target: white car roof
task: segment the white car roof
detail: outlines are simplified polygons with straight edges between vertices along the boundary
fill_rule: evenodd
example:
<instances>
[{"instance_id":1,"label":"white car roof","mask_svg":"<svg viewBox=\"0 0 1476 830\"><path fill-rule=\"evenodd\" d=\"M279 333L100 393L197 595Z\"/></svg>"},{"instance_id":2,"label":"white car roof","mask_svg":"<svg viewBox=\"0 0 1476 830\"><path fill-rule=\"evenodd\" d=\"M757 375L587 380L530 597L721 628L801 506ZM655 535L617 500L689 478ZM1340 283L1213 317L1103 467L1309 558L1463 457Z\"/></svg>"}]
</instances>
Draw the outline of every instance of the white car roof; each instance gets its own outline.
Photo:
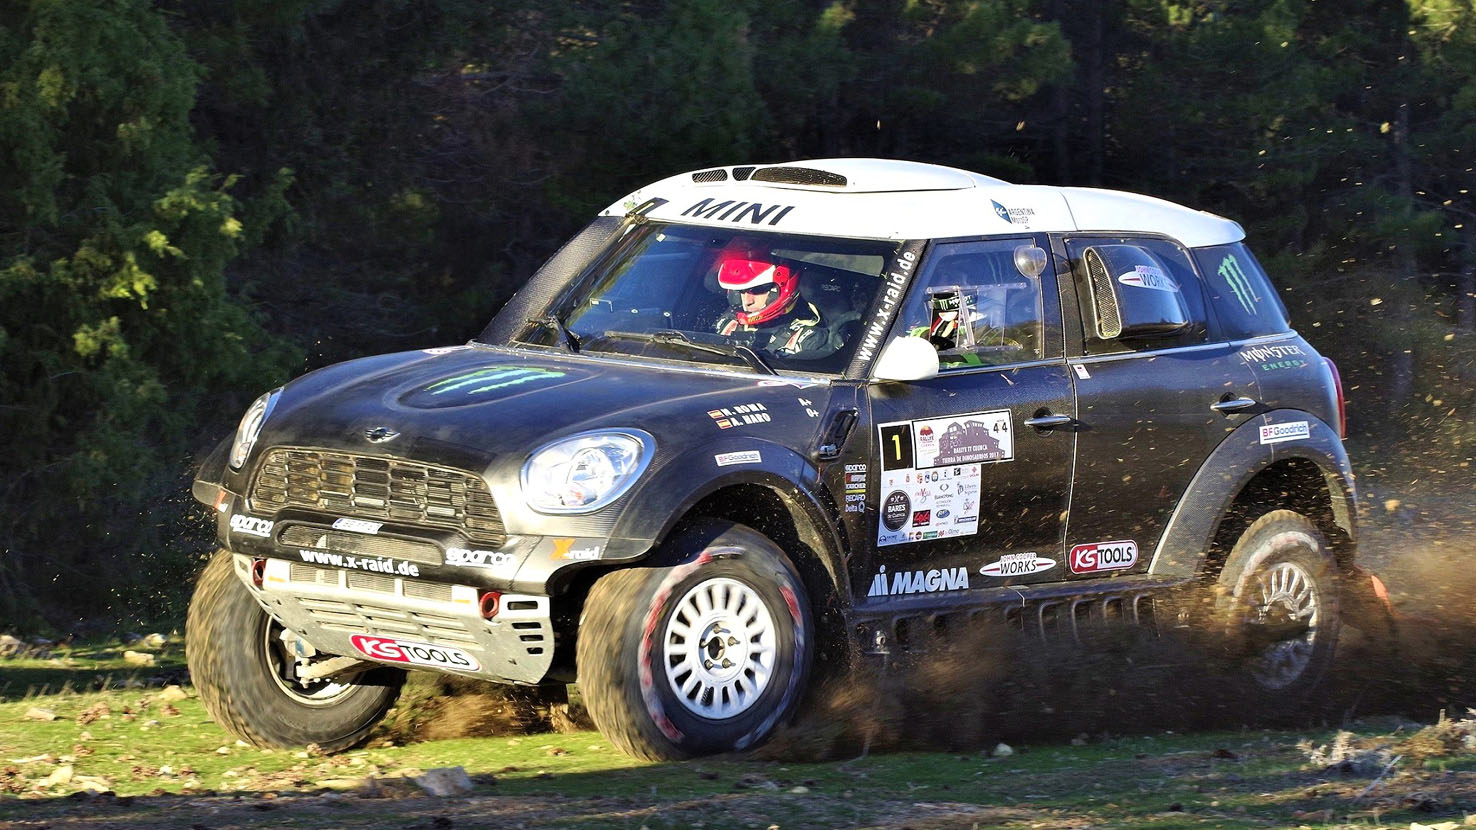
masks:
<instances>
[{"instance_id":1,"label":"white car roof","mask_svg":"<svg viewBox=\"0 0 1476 830\"><path fill-rule=\"evenodd\" d=\"M1234 221L1152 197L1104 189L1013 184L966 170L909 161L856 158L841 158L713 168L679 174L640 188L606 209L601 215L622 215L654 199L666 200L645 214L655 220L726 227L743 227L792 233L893 240L1004 235L1021 232L1142 232L1168 235L1193 248L1243 240L1245 231Z\"/></svg>"}]
</instances>

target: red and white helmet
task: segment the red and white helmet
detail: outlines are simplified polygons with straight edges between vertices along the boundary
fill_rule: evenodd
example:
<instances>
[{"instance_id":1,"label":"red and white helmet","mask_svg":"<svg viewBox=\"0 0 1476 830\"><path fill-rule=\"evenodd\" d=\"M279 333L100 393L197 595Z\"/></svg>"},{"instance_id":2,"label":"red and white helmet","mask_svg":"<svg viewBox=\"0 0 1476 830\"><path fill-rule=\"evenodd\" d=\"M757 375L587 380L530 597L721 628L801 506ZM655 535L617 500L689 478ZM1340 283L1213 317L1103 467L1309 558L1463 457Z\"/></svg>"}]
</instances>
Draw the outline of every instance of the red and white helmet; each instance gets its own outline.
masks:
<instances>
[{"instance_id":1,"label":"red and white helmet","mask_svg":"<svg viewBox=\"0 0 1476 830\"><path fill-rule=\"evenodd\" d=\"M728 291L739 323L746 326L759 325L773 320L789 311L795 304L798 297L799 275L789 266L759 258L751 258L751 254L734 252L725 256L719 265L718 283L721 288ZM744 311L739 293L757 293L765 290L769 293L765 305L755 312Z\"/></svg>"}]
</instances>

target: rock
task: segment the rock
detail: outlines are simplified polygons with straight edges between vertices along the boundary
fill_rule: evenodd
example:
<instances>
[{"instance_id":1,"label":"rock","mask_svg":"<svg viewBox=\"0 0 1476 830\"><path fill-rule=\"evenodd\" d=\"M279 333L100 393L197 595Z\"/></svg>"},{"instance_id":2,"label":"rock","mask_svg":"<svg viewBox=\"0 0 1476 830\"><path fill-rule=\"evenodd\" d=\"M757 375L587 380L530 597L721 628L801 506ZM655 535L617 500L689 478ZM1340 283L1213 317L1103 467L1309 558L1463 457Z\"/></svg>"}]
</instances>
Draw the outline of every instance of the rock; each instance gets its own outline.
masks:
<instances>
[{"instance_id":1,"label":"rock","mask_svg":"<svg viewBox=\"0 0 1476 830\"><path fill-rule=\"evenodd\" d=\"M343 777L345 778L327 778L315 782L318 788L336 791L353 791L366 789L369 782L364 778Z\"/></svg>"},{"instance_id":2,"label":"rock","mask_svg":"<svg viewBox=\"0 0 1476 830\"><path fill-rule=\"evenodd\" d=\"M127 650L122 654L126 663L137 666L151 667L156 665L156 660L155 655L145 652Z\"/></svg>"},{"instance_id":3,"label":"rock","mask_svg":"<svg viewBox=\"0 0 1476 830\"><path fill-rule=\"evenodd\" d=\"M51 710L33 706L27 709L23 716L26 720L49 721L54 721L58 719L57 714Z\"/></svg>"},{"instance_id":4,"label":"rock","mask_svg":"<svg viewBox=\"0 0 1476 830\"><path fill-rule=\"evenodd\" d=\"M473 785L463 766L431 769L421 776L415 779L416 784L428 794L439 797L443 797L469 793L473 790Z\"/></svg>"},{"instance_id":5,"label":"rock","mask_svg":"<svg viewBox=\"0 0 1476 830\"><path fill-rule=\"evenodd\" d=\"M793 787L788 791L792 794L804 795L810 792L809 788L801 785Z\"/></svg>"},{"instance_id":6,"label":"rock","mask_svg":"<svg viewBox=\"0 0 1476 830\"><path fill-rule=\"evenodd\" d=\"M991 753L991 757L1007 757L1011 756L1015 753L1012 747L1006 743L1000 742L996 746Z\"/></svg>"},{"instance_id":7,"label":"rock","mask_svg":"<svg viewBox=\"0 0 1476 830\"><path fill-rule=\"evenodd\" d=\"M230 753L230 749L227 745L216 748L215 753L219 755L227 755Z\"/></svg>"},{"instance_id":8,"label":"rock","mask_svg":"<svg viewBox=\"0 0 1476 830\"><path fill-rule=\"evenodd\" d=\"M57 767L45 778L37 782L37 787L46 788L66 784L71 782L74 776L74 769L72 765L62 765Z\"/></svg>"},{"instance_id":9,"label":"rock","mask_svg":"<svg viewBox=\"0 0 1476 830\"><path fill-rule=\"evenodd\" d=\"M169 685L164 687L158 695L158 699L162 701L169 702L184 700L189 699L189 694L178 685Z\"/></svg>"},{"instance_id":10,"label":"rock","mask_svg":"<svg viewBox=\"0 0 1476 830\"><path fill-rule=\"evenodd\" d=\"M144 646L157 649L163 647L167 642L165 635L158 633L151 633L143 638L142 642Z\"/></svg>"},{"instance_id":11,"label":"rock","mask_svg":"<svg viewBox=\"0 0 1476 830\"><path fill-rule=\"evenodd\" d=\"M10 657L19 655L24 648L24 642L10 634L4 634L0 636L0 657Z\"/></svg>"}]
</instances>

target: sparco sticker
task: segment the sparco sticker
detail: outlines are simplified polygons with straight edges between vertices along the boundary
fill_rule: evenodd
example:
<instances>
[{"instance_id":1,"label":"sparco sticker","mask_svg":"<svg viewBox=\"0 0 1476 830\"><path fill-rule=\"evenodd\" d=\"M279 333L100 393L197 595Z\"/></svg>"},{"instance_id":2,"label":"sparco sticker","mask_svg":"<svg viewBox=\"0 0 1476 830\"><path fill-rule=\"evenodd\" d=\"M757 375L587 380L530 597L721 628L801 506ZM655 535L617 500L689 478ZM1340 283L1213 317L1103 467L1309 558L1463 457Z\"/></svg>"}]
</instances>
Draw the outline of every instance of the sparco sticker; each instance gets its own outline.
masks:
<instances>
[{"instance_id":1,"label":"sparco sticker","mask_svg":"<svg viewBox=\"0 0 1476 830\"><path fill-rule=\"evenodd\" d=\"M980 575L1005 577L1035 574L1053 568L1057 564L1056 560L1040 557L1034 552L1029 553L1009 554L1002 555L1000 559L984 566L979 571Z\"/></svg>"},{"instance_id":2,"label":"sparco sticker","mask_svg":"<svg viewBox=\"0 0 1476 830\"><path fill-rule=\"evenodd\" d=\"M474 656L457 648L362 634L351 635L351 642L357 650L374 660L393 662L464 671L478 671L481 666Z\"/></svg>"},{"instance_id":3,"label":"sparco sticker","mask_svg":"<svg viewBox=\"0 0 1476 830\"><path fill-rule=\"evenodd\" d=\"M1304 438L1308 438L1310 434L1309 425L1306 421L1293 422L1260 426L1260 444L1265 445Z\"/></svg>"},{"instance_id":4,"label":"sparco sticker","mask_svg":"<svg viewBox=\"0 0 1476 830\"><path fill-rule=\"evenodd\" d=\"M1131 540L1118 541L1080 545L1075 546L1070 550L1069 567L1072 572L1078 574L1133 568L1137 561L1137 544Z\"/></svg>"},{"instance_id":5,"label":"sparco sticker","mask_svg":"<svg viewBox=\"0 0 1476 830\"><path fill-rule=\"evenodd\" d=\"M265 538L270 538L274 525L274 521L239 514L235 514L230 517L229 523L232 530L244 534Z\"/></svg>"},{"instance_id":6,"label":"sparco sticker","mask_svg":"<svg viewBox=\"0 0 1476 830\"><path fill-rule=\"evenodd\" d=\"M515 563L515 556L510 553L499 551L475 550L456 547L447 547L445 555L445 563L449 565L500 567L511 565Z\"/></svg>"}]
</instances>

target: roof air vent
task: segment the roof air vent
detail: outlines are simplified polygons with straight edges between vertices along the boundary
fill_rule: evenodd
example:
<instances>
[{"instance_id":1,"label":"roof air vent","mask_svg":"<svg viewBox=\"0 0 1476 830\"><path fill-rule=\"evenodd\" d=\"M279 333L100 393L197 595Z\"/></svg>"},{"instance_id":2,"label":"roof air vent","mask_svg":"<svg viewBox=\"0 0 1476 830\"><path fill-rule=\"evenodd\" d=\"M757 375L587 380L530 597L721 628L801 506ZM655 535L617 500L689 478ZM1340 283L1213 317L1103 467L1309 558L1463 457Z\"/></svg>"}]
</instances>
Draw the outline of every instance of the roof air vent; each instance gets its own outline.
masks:
<instances>
[{"instance_id":1,"label":"roof air vent","mask_svg":"<svg viewBox=\"0 0 1476 830\"><path fill-rule=\"evenodd\" d=\"M728 177L726 170L720 168L696 172L692 174L692 180L696 183L707 183L727 181Z\"/></svg>"},{"instance_id":2,"label":"roof air vent","mask_svg":"<svg viewBox=\"0 0 1476 830\"><path fill-rule=\"evenodd\" d=\"M755 170L755 166L743 166L733 168L732 173L734 179L740 181L744 181L748 180Z\"/></svg>"},{"instance_id":3,"label":"roof air vent","mask_svg":"<svg viewBox=\"0 0 1476 830\"><path fill-rule=\"evenodd\" d=\"M762 168L754 172L751 179L759 181L781 184L836 187L846 187L847 178L838 174L811 168L780 166Z\"/></svg>"}]
</instances>

